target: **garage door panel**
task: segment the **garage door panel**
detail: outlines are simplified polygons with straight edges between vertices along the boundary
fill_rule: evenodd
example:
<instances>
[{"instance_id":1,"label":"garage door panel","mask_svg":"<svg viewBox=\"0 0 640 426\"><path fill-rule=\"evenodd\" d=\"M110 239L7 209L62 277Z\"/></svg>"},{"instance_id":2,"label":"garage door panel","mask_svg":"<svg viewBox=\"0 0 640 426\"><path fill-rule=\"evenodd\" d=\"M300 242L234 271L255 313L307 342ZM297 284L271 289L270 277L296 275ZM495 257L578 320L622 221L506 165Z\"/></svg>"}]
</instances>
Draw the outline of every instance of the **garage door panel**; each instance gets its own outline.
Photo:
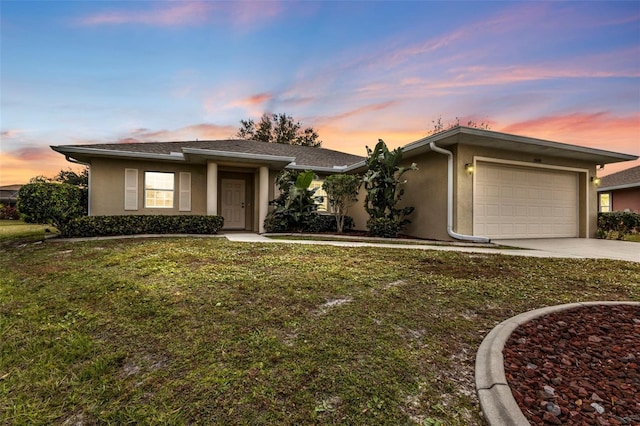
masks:
<instances>
[{"instance_id":1,"label":"garage door panel","mask_svg":"<svg viewBox=\"0 0 640 426\"><path fill-rule=\"evenodd\" d=\"M578 173L544 169L527 168L491 163L478 162L475 175L474 206L474 234L487 236L493 238L521 238L578 237Z\"/></svg>"}]
</instances>

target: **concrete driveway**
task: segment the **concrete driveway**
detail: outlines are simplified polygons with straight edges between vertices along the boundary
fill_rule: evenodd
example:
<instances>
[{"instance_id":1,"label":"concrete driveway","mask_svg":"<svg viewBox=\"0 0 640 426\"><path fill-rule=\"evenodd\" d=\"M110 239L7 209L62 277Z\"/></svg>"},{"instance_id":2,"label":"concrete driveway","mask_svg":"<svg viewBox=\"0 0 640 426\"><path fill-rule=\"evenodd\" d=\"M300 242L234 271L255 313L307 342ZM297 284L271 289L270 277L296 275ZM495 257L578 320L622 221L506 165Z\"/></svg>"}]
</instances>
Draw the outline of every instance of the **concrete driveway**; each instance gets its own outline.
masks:
<instances>
[{"instance_id":1,"label":"concrete driveway","mask_svg":"<svg viewBox=\"0 0 640 426\"><path fill-rule=\"evenodd\" d=\"M552 239L522 239L492 240L492 242L501 245L536 250L542 252L552 253L556 255L566 255L566 257L581 258L598 258L622 260L640 262L640 243L598 239L570 238L556 238Z\"/></svg>"}]
</instances>

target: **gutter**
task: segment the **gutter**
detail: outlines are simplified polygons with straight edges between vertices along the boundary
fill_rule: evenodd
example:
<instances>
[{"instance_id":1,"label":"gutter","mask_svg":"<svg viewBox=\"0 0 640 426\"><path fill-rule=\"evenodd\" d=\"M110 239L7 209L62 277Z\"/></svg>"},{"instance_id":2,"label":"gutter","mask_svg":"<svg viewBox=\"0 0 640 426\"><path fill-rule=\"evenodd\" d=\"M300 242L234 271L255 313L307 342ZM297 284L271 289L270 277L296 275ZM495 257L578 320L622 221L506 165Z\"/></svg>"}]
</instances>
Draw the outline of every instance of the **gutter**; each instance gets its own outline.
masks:
<instances>
[{"instance_id":1,"label":"gutter","mask_svg":"<svg viewBox=\"0 0 640 426\"><path fill-rule=\"evenodd\" d=\"M482 237L460 234L453 230L453 153L450 151L439 147L435 145L435 142L430 142L429 146L431 150L448 156L447 168L448 170L447 187L447 231L448 235L455 239L480 243L490 243L490 239L486 237Z\"/></svg>"}]
</instances>

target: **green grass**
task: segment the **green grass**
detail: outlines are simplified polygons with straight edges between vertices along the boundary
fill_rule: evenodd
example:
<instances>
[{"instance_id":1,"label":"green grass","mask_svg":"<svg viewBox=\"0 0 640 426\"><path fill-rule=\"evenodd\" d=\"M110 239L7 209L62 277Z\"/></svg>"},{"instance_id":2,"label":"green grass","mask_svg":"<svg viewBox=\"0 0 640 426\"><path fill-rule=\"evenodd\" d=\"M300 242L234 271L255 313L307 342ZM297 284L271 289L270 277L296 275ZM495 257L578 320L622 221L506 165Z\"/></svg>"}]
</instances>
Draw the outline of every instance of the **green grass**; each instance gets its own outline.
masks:
<instances>
[{"instance_id":1,"label":"green grass","mask_svg":"<svg viewBox=\"0 0 640 426\"><path fill-rule=\"evenodd\" d=\"M542 306L589 300L640 300L640 264L617 261L522 258L500 255L473 255L435 251L300 245L231 243L223 239L165 238L149 240L115 240L35 244L0 248L0 424L282 424L286 425L325 424L413 424L482 425L473 383L475 353L482 339L496 324L513 315Z\"/></svg>"},{"instance_id":2,"label":"green grass","mask_svg":"<svg viewBox=\"0 0 640 426\"><path fill-rule=\"evenodd\" d=\"M628 234L623 237L624 242L625 241L636 242L640 242L640 234Z\"/></svg>"},{"instance_id":3,"label":"green grass","mask_svg":"<svg viewBox=\"0 0 640 426\"><path fill-rule=\"evenodd\" d=\"M51 233L57 233L56 228L50 225L30 224L17 220L0 220L0 244L9 242L14 243L20 243L38 241L44 240L46 234Z\"/></svg>"}]
</instances>

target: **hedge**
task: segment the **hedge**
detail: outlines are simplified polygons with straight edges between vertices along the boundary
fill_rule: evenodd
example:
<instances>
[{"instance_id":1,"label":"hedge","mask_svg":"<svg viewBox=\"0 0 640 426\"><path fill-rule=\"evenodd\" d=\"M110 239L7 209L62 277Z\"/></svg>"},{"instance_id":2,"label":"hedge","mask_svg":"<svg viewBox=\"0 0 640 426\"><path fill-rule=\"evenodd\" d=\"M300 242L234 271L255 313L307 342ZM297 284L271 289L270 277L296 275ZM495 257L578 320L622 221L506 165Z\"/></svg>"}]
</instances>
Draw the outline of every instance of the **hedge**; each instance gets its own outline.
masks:
<instances>
[{"instance_id":1,"label":"hedge","mask_svg":"<svg viewBox=\"0 0 640 426\"><path fill-rule=\"evenodd\" d=\"M335 215L323 214L316 214L306 225L304 232L316 233L331 232L337 232L337 221ZM344 221L343 231L351 230L354 226L353 218L349 216L345 216Z\"/></svg>"},{"instance_id":2,"label":"hedge","mask_svg":"<svg viewBox=\"0 0 640 426\"><path fill-rule=\"evenodd\" d=\"M304 226L301 232L317 233L332 232L337 232L337 223L335 215L314 213ZM270 212L265 219L264 224L266 232L275 233L281 233L292 232L293 230L288 228L286 224L287 222L271 212ZM344 231L352 229L354 226L354 222L353 218L349 216L345 216L344 227Z\"/></svg>"},{"instance_id":3,"label":"hedge","mask_svg":"<svg viewBox=\"0 0 640 426\"><path fill-rule=\"evenodd\" d=\"M601 238L609 238L614 232L617 239L621 239L627 234L637 233L640 232L640 214L632 212L623 212L618 211L614 212L598 213L598 236Z\"/></svg>"},{"instance_id":4,"label":"hedge","mask_svg":"<svg viewBox=\"0 0 640 426\"><path fill-rule=\"evenodd\" d=\"M393 219L385 217L378 218L370 218L367 222L367 226L369 235L374 237L393 238L397 237L398 234L402 228L402 221L398 219Z\"/></svg>"},{"instance_id":5,"label":"hedge","mask_svg":"<svg viewBox=\"0 0 640 426\"><path fill-rule=\"evenodd\" d=\"M69 222L62 234L63 237L85 237L146 234L216 234L222 227L224 223L223 217L219 216L189 215L125 215L121 216L86 216L74 219Z\"/></svg>"}]
</instances>

